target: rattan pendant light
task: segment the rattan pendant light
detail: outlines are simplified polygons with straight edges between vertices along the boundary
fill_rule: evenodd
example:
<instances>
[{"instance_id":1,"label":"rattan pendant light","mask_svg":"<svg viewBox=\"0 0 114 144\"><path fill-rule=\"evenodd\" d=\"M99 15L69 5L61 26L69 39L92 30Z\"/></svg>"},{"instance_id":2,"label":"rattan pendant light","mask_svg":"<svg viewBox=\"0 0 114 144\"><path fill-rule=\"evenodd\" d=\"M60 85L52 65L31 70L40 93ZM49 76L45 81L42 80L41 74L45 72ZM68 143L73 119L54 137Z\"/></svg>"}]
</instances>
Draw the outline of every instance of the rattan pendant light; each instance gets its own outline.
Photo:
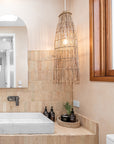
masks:
<instances>
[{"instance_id":1,"label":"rattan pendant light","mask_svg":"<svg viewBox=\"0 0 114 144\"><path fill-rule=\"evenodd\" d=\"M54 79L56 83L63 83L70 84L74 83L79 82L79 72L78 55L78 46L76 33L74 27L74 25L72 19L72 13L67 11L66 6L66 0L64 0L64 10L59 16L59 20L56 31L54 47L55 49L55 54L54 71Z\"/></svg>"}]
</instances>

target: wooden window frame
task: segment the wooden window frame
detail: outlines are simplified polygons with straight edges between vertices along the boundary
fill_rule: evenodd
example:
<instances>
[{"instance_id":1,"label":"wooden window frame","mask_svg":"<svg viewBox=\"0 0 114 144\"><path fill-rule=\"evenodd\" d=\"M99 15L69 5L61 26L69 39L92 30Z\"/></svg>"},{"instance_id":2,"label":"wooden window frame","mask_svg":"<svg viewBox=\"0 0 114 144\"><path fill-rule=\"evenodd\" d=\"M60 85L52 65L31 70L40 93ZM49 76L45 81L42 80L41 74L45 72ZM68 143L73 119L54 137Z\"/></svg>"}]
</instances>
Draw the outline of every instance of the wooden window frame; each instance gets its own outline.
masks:
<instances>
[{"instance_id":1,"label":"wooden window frame","mask_svg":"<svg viewBox=\"0 0 114 144\"><path fill-rule=\"evenodd\" d=\"M110 47L110 39L111 41L110 34L111 30L108 29L110 28L109 26L111 23L111 19L109 16L109 12L108 10L111 5L109 3L112 1L110 0L90 0L89 3L90 9L89 7L90 13L89 11L90 17L90 80L93 81L101 81L114 82L114 70L109 70L108 66L109 64L109 58L108 60L109 53L107 49ZM95 47L97 50L98 55L96 59L97 61L97 70L95 67ZM98 15L98 18L95 22L95 20L97 17ZM95 29L95 26L97 31L93 30ZM98 35L98 38L94 36ZM99 20L99 24L98 22ZM97 59L98 58L100 59Z\"/></svg>"}]
</instances>

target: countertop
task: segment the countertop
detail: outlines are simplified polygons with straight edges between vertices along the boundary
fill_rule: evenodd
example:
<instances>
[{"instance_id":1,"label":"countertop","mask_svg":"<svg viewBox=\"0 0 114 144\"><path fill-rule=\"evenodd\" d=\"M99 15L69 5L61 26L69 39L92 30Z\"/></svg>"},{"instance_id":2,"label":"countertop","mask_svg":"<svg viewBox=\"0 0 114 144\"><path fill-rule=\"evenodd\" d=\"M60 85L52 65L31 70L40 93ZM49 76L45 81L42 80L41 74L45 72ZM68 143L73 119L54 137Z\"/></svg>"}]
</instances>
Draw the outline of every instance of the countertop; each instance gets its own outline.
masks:
<instances>
[{"instance_id":1,"label":"countertop","mask_svg":"<svg viewBox=\"0 0 114 144\"><path fill-rule=\"evenodd\" d=\"M30 136L28 135L33 136L38 136L36 135L41 136L49 136L47 135L52 136L75 136L90 135L94 135L94 133L93 133L87 129L81 126L78 128L69 128L63 127L59 125L55 122L55 133L53 134L10 134L12 135L8 134L2 134L4 135L0 134L0 136Z\"/></svg>"}]
</instances>

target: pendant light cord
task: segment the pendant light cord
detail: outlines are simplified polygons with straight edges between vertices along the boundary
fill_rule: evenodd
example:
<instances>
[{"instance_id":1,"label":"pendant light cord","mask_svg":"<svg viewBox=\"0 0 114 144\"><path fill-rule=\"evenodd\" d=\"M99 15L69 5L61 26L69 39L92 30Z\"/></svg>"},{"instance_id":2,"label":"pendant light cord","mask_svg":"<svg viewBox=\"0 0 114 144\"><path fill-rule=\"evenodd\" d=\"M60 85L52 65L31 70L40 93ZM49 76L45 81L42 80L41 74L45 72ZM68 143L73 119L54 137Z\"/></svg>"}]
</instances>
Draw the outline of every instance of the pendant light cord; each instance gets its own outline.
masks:
<instances>
[{"instance_id":1,"label":"pendant light cord","mask_svg":"<svg viewBox=\"0 0 114 144\"><path fill-rule=\"evenodd\" d=\"M68 1L64 0L64 11L68 10L67 9L67 2Z\"/></svg>"}]
</instances>

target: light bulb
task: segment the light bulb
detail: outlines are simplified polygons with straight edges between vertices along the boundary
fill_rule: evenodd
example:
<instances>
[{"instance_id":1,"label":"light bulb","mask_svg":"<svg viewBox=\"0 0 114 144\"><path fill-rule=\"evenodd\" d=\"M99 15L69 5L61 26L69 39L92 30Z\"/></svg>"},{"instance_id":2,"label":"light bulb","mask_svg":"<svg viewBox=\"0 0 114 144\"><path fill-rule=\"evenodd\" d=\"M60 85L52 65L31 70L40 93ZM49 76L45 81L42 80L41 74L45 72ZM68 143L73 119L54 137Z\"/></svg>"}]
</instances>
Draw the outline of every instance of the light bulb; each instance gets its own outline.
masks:
<instances>
[{"instance_id":1,"label":"light bulb","mask_svg":"<svg viewBox=\"0 0 114 144\"><path fill-rule=\"evenodd\" d=\"M68 44L68 40L66 39L63 40L63 45L67 45Z\"/></svg>"}]
</instances>

